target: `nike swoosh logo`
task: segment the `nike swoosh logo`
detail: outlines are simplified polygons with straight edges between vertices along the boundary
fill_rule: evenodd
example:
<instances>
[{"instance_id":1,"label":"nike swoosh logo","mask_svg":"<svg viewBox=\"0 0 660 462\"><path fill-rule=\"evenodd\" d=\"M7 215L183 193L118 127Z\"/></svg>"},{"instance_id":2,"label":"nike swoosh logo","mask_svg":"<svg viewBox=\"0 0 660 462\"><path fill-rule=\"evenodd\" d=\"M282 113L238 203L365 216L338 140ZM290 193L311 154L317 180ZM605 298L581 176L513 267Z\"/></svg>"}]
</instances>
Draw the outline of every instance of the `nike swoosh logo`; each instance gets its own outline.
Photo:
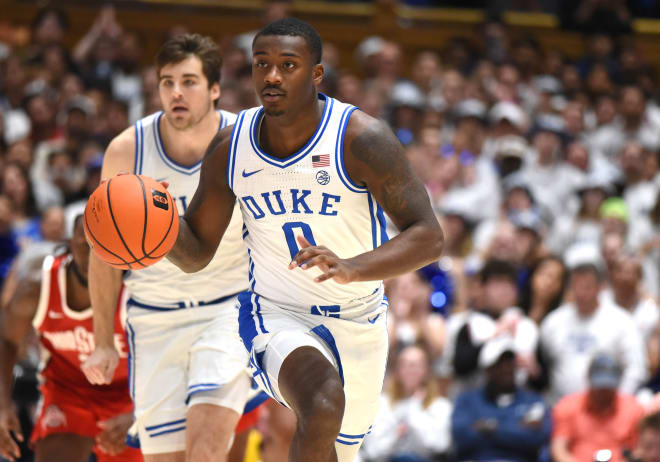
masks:
<instances>
[{"instance_id":1,"label":"nike swoosh logo","mask_svg":"<svg viewBox=\"0 0 660 462\"><path fill-rule=\"evenodd\" d=\"M246 178L259 172L263 170L263 168L261 169L247 173L245 170L243 170L242 175L245 179Z\"/></svg>"},{"instance_id":2,"label":"nike swoosh logo","mask_svg":"<svg viewBox=\"0 0 660 462\"><path fill-rule=\"evenodd\" d=\"M380 316L380 314L376 315L373 319L368 318L368 322L372 324L374 324L376 321Z\"/></svg>"}]
</instances>

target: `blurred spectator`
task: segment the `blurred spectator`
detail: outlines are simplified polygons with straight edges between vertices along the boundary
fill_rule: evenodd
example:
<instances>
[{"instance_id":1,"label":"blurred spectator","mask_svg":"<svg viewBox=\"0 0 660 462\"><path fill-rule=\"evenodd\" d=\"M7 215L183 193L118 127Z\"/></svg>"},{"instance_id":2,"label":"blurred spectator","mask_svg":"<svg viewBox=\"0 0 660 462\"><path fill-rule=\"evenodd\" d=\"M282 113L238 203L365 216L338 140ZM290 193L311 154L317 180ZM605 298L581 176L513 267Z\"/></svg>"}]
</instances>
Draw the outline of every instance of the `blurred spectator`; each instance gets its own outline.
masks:
<instances>
[{"instance_id":1,"label":"blurred spectator","mask_svg":"<svg viewBox=\"0 0 660 462\"><path fill-rule=\"evenodd\" d=\"M541 259L531 271L529 277L528 282L521 296L521 309L531 320L540 325L547 315L559 307L563 300L566 287L567 275L566 269L562 260L555 256L550 255Z\"/></svg>"},{"instance_id":2,"label":"blurred spectator","mask_svg":"<svg viewBox=\"0 0 660 462\"><path fill-rule=\"evenodd\" d=\"M4 284L4 280L8 273L13 259L19 253L19 248L17 240L12 228L13 216L13 208L11 200L7 195L0 195L0 285Z\"/></svg>"},{"instance_id":3,"label":"blurred spectator","mask_svg":"<svg viewBox=\"0 0 660 462\"><path fill-rule=\"evenodd\" d=\"M296 416L290 409L280 404L273 400L268 400L265 405L261 407L257 427L261 435L261 442L259 446L261 454L261 462L280 462L288 459L289 450L296 428Z\"/></svg>"},{"instance_id":4,"label":"blurred spectator","mask_svg":"<svg viewBox=\"0 0 660 462\"><path fill-rule=\"evenodd\" d=\"M556 462L567 462L595 460L597 451L610 450L611 461L616 462L624 460L624 451L632 451L637 441L637 426L644 413L643 409L632 396L618 391L622 373L622 367L613 355L601 354L594 357L588 368L588 390L566 396L554 407L553 414L552 455Z\"/></svg>"},{"instance_id":5,"label":"blurred spectator","mask_svg":"<svg viewBox=\"0 0 660 462\"><path fill-rule=\"evenodd\" d=\"M390 340L390 351L394 351L403 347L421 342L429 345L430 353L434 358L441 355L445 341L445 323L442 316L431 311L431 288L421 272L410 272L388 282L388 296L392 301L390 305L388 316L388 328Z\"/></svg>"},{"instance_id":6,"label":"blurred spectator","mask_svg":"<svg viewBox=\"0 0 660 462\"><path fill-rule=\"evenodd\" d=\"M660 413L650 414L643 418L639 425L639 436L637 445L634 453L635 459L640 462L660 462Z\"/></svg>"},{"instance_id":7,"label":"blurred spectator","mask_svg":"<svg viewBox=\"0 0 660 462\"><path fill-rule=\"evenodd\" d=\"M442 377L454 377L455 381L452 394L482 383L483 377L478 366L479 353L488 340L504 334L510 335L513 339L513 345L517 360L521 366L518 371L517 379L521 384L525 381L529 372L536 372L536 367L534 358L539 335L537 326L516 307L518 296L516 283L517 279L515 268L505 261L491 260L486 263L480 274L481 285L478 310L472 309L451 315L447 324L446 342L441 363L437 366Z\"/></svg>"},{"instance_id":8,"label":"blurred spectator","mask_svg":"<svg viewBox=\"0 0 660 462\"><path fill-rule=\"evenodd\" d=\"M516 354L512 339L505 335L487 341L479 354L479 365L486 373L486 385L473 390L466 391L459 395L456 401L452 418L452 437L455 442L456 457L458 461L526 461L537 460L541 449L547 444L550 434L550 414L541 397L516 385Z\"/></svg>"},{"instance_id":9,"label":"blurred spectator","mask_svg":"<svg viewBox=\"0 0 660 462\"><path fill-rule=\"evenodd\" d=\"M432 462L442 455L447 455L450 447L450 426L451 404L446 398L439 396L434 380L431 376L429 354L422 346L412 345L404 348L398 353L390 383L386 387L371 433L364 441L364 453L366 460L397 462Z\"/></svg>"},{"instance_id":10,"label":"blurred spectator","mask_svg":"<svg viewBox=\"0 0 660 462\"><path fill-rule=\"evenodd\" d=\"M623 366L623 375L620 383L622 391L633 394L647 377L647 360L641 336L630 314L613 304L602 302L599 298L602 280L601 272L594 264L581 264L571 269L569 289L572 301L561 306L547 316L541 325L540 347L549 371L550 385L550 400L555 402L567 394L582 392L586 388L587 369L595 354L605 352L620 359Z\"/></svg>"},{"instance_id":11,"label":"blurred spectator","mask_svg":"<svg viewBox=\"0 0 660 462\"><path fill-rule=\"evenodd\" d=\"M40 236L39 228L39 224L33 190L29 180L28 175L24 168L16 163L9 163L5 166L0 179L0 194L4 195L11 201L12 219L12 229L18 243L22 246L31 241L39 240Z\"/></svg>"}]
</instances>

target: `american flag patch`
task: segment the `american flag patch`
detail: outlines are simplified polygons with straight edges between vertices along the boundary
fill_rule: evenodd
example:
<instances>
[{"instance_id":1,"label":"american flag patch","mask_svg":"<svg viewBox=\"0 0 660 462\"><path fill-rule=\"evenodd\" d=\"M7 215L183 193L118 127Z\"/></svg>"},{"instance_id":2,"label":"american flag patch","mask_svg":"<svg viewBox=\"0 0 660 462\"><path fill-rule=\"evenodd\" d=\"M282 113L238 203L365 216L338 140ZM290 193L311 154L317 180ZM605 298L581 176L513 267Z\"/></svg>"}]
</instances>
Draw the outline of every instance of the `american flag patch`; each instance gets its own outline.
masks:
<instances>
[{"instance_id":1,"label":"american flag patch","mask_svg":"<svg viewBox=\"0 0 660 462\"><path fill-rule=\"evenodd\" d=\"M323 154L321 155L313 155L312 158L312 163L314 168L327 167L329 167L330 163L329 154Z\"/></svg>"}]
</instances>

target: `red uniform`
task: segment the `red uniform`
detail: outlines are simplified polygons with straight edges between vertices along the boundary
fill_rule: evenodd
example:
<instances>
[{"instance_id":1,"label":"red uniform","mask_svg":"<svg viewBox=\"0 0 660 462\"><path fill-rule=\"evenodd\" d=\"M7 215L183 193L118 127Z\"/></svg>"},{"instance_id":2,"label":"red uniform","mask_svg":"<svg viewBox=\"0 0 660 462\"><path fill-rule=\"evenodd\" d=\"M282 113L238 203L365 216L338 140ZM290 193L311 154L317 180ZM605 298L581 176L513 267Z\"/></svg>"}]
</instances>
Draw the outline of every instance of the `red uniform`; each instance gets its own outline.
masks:
<instances>
[{"instance_id":1,"label":"red uniform","mask_svg":"<svg viewBox=\"0 0 660 462\"><path fill-rule=\"evenodd\" d=\"M32 443L51 434L70 433L93 438L102 431L96 423L121 414L132 412L133 405L129 392L128 350L124 334L125 309L121 293L115 319L115 343L120 359L112 383L108 385L93 385L88 382L81 369L82 364L94 350L92 307L79 311L74 311L67 306L66 286L66 266L72 257L68 254L56 257L48 256L43 263L40 300L33 324L39 333L45 364L41 372L42 380L41 390L42 394L41 412L31 438ZM134 462L143 460L139 450L128 448L118 456L111 456L94 447L99 462L122 461Z\"/></svg>"}]
</instances>

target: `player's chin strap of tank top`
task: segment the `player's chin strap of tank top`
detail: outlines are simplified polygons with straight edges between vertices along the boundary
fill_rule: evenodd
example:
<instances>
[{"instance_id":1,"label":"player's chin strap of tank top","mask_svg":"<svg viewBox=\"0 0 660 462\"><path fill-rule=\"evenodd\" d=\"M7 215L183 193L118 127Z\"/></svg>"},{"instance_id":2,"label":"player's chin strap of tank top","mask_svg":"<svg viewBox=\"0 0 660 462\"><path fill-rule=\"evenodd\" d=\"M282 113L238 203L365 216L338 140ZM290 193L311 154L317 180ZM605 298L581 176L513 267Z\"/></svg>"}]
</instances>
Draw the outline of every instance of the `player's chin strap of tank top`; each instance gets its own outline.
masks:
<instances>
[{"instance_id":1,"label":"player's chin strap of tank top","mask_svg":"<svg viewBox=\"0 0 660 462\"><path fill-rule=\"evenodd\" d=\"M71 259L68 266L68 269L70 269L76 278L79 282L84 288L88 288L88 281L86 277L81 273L78 267L73 259Z\"/></svg>"}]
</instances>

